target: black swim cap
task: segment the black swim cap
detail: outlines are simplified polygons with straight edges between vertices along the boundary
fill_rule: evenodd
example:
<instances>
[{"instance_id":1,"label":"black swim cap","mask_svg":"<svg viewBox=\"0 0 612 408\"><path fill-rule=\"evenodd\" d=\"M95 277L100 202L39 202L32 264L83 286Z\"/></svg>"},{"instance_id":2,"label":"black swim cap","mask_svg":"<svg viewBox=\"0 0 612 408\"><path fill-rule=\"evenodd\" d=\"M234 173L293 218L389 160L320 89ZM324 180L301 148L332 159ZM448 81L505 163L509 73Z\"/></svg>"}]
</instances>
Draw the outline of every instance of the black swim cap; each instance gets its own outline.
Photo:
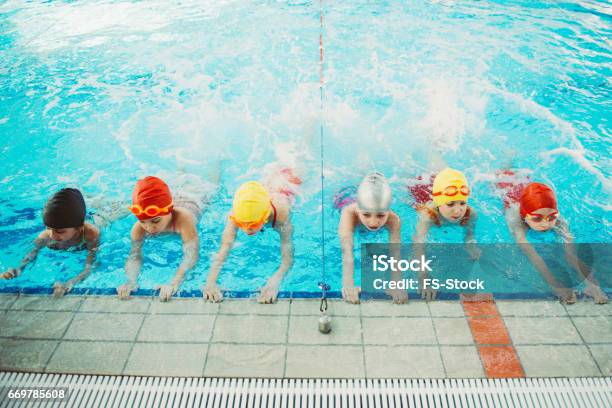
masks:
<instances>
[{"instance_id":1,"label":"black swim cap","mask_svg":"<svg viewBox=\"0 0 612 408\"><path fill-rule=\"evenodd\" d=\"M56 193L49 199L44 208L43 217L44 223L47 227L56 229L67 228L76 228L81 227L84 223L86 208L85 202L81 193L78 189L70 188L64 188Z\"/></svg>"}]
</instances>

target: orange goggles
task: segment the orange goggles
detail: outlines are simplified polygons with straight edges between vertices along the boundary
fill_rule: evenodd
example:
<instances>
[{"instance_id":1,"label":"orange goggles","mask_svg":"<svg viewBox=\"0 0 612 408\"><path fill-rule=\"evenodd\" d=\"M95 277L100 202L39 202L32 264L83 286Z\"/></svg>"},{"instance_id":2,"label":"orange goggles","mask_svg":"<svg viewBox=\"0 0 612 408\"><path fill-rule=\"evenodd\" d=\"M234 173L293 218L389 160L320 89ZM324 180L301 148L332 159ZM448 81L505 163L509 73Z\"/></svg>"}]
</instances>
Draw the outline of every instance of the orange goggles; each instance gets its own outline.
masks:
<instances>
[{"instance_id":1,"label":"orange goggles","mask_svg":"<svg viewBox=\"0 0 612 408\"><path fill-rule=\"evenodd\" d=\"M237 227L243 230L246 230L251 229L256 230L263 226L267 220L269 214L266 214L262 219L258 221L254 221L246 222L238 221L232 214L228 217L234 222Z\"/></svg>"},{"instance_id":2,"label":"orange goggles","mask_svg":"<svg viewBox=\"0 0 612 408\"><path fill-rule=\"evenodd\" d=\"M432 193L432 196L438 196L443 194L450 197L457 195L460 192L462 195L467 196L471 193L467 185L463 185L459 188L453 185L454 186L449 186L444 189L444 190L437 192Z\"/></svg>"},{"instance_id":3,"label":"orange goggles","mask_svg":"<svg viewBox=\"0 0 612 408\"><path fill-rule=\"evenodd\" d=\"M534 222L538 223L543 221L552 222L558 219L559 215L558 211L556 211L546 216L544 216L540 214L531 213L527 213L527 214L530 218L529 219Z\"/></svg>"},{"instance_id":4,"label":"orange goggles","mask_svg":"<svg viewBox=\"0 0 612 408\"><path fill-rule=\"evenodd\" d=\"M143 209L140 205L136 204L131 205L128 209L136 216L138 217L144 214L145 215L151 217L155 217L161 214L165 214L169 213L170 208L174 205L172 201L170 204L164 207L160 207L156 205L150 205Z\"/></svg>"}]
</instances>

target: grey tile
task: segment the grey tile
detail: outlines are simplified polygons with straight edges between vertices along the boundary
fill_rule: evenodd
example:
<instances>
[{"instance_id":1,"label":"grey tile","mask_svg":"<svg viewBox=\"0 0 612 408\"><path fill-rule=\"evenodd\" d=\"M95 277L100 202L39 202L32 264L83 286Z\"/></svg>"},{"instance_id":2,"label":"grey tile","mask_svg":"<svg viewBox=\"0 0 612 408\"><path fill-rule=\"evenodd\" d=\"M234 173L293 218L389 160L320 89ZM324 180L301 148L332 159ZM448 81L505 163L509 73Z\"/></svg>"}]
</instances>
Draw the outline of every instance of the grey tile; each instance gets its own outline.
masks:
<instances>
[{"instance_id":1,"label":"grey tile","mask_svg":"<svg viewBox=\"0 0 612 408\"><path fill-rule=\"evenodd\" d=\"M58 341L37 340L0 339L0 370L6 370L27 371L40 372L44 369L46 364L58 344Z\"/></svg>"},{"instance_id":2,"label":"grey tile","mask_svg":"<svg viewBox=\"0 0 612 408\"><path fill-rule=\"evenodd\" d=\"M583 343L572 323L568 317L507 317L504 320L514 344L566 344L570 343L577 344Z\"/></svg>"},{"instance_id":3,"label":"grey tile","mask_svg":"<svg viewBox=\"0 0 612 408\"><path fill-rule=\"evenodd\" d=\"M74 311L78 309L81 303L83 298L79 296L64 296L60 298L55 298L52 296L43 296L21 295L11 307L12 310L26 310L49 311Z\"/></svg>"},{"instance_id":4,"label":"grey tile","mask_svg":"<svg viewBox=\"0 0 612 408\"><path fill-rule=\"evenodd\" d=\"M393 345L406 345L435 344L436 340L431 318L398 318L362 317L364 344Z\"/></svg>"},{"instance_id":5,"label":"grey tile","mask_svg":"<svg viewBox=\"0 0 612 408\"><path fill-rule=\"evenodd\" d=\"M466 319L464 318L435 318L433 320L439 345L472 345L474 342L472 334Z\"/></svg>"},{"instance_id":6,"label":"grey tile","mask_svg":"<svg viewBox=\"0 0 612 408\"><path fill-rule=\"evenodd\" d=\"M364 378L365 373L363 358L362 346L293 346L289 345L287 349L286 368L285 377L294 378Z\"/></svg>"},{"instance_id":7,"label":"grey tile","mask_svg":"<svg viewBox=\"0 0 612 408\"><path fill-rule=\"evenodd\" d=\"M484 378L485 376L481 361L476 346L442 346L440 349L446 372L448 378Z\"/></svg>"},{"instance_id":8,"label":"grey tile","mask_svg":"<svg viewBox=\"0 0 612 408\"><path fill-rule=\"evenodd\" d=\"M318 316L291 316L289 326L289 337L288 342L294 344L362 344L361 331L361 322L359 317L332 317L332 331L327 334L322 334L318 329Z\"/></svg>"},{"instance_id":9,"label":"grey tile","mask_svg":"<svg viewBox=\"0 0 612 408\"><path fill-rule=\"evenodd\" d=\"M438 347L408 346L365 346L365 352L366 366L368 378L441 378L445 377L444 370Z\"/></svg>"},{"instance_id":10,"label":"grey tile","mask_svg":"<svg viewBox=\"0 0 612 408\"><path fill-rule=\"evenodd\" d=\"M157 343L154 344L140 343L135 344L123 374L130 375L165 376L198 377L202 375L207 352L208 344L179 344Z\"/></svg>"},{"instance_id":11,"label":"grey tile","mask_svg":"<svg viewBox=\"0 0 612 408\"><path fill-rule=\"evenodd\" d=\"M116 296L91 296L85 298L79 311L84 312L101 312L124 313L146 313L151 302L151 297L137 297L133 296L126 300L121 300Z\"/></svg>"},{"instance_id":12,"label":"grey tile","mask_svg":"<svg viewBox=\"0 0 612 408\"><path fill-rule=\"evenodd\" d=\"M64 339L81 340L133 341L144 318L143 314L120 314L98 313L77 313L74 319L64 337Z\"/></svg>"},{"instance_id":13,"label":"grey tile","mask_svg":"<svg viewBox=\"0 0 612 408\"><path fill-rule=\"evenodd\" d=\"M202 343L210 341L215 315L149 315L146 318L138 337L138 341L186 342L197 343Z\"/></svg>"},{"instance_id":14,"label":"grey tile","mask_svg":"<svg viewBox=\"0 0 612 408\"><path fill-rule=\"evenodd\" d=\"M285 356L286 350L285 346L217 344L211 344L208 353L204 375L212 377L243 377L282 378L285 364Z\"/></svg>"},{"instance_id":15,"label":"grey tile","mask_svg":"<svg viewBox=\"0 0 612 408\"><path fill-rule=\"evenodd\" d=\"M572 377L601 376L600 372L585 346L571 345L557 345L553 346L548 345L544 346L515 346L516 349L527 377Z\"/></svg>"},{"instance_id":16,"label":"grey tile","mask_svg":"<svg viewBox=\"0 0 612 408\"><path fill-rule=\"evenodd\" d=\"M152 301L149 311L150 314L216 314L219 309L219 303L206 302L203 298L199 297L200 298L173 298L171 301L167 302Z\"/></svg>"},{"instance_id":17,"label":"grey tile","mask_svg":"<svg viewBox=\"0 0 612 408\"><path fill-rule=\"evenodd\" d=\"M593 303L592 300L584 300L571 305L566 305L564 306L566 310L570 316L612 316L612 302L607 304L599 305Z\"/></svg>"},{"instance_id":18,"label":"grey tile","mask_svg":"<svg viewBox=\"0 0 612 408\"><path fill-rule=\"evenodd\" d=\"M250 314L273 315L287 315L289 312L290 299L281 299L273 304L260 304L254 299L226 299L220 304L219 313L224 314L244 314L248 315Z\"/></svg>"},{"instance_id":19,"label":"grey tile","mask_svg":"<svg viewBox=\"0 0 612 408\"><path fill-rule=\"evenodd\" d=\"M429 301L428 304L430 310L431 316L436 317L461 317L465 316L464 309L459 301Z\"/></svg>"},{"instance_id":20,"label":"grey tile","mask_svg":"<svg viewBox=\"0 0 612 408\"><path fill-rule=\"evenodd\" d=\"M213 335L213 342L219 342L242 343L246 344L253 343L286 344L287 320L287 316L236 315L218 315Z\"/></svg>"},{"instance_id":21,"label":"grey tile","mask_svg":"<svg viewBox=\"0 0 612 408\"><path fill-rule=\"evenodd\" d=\"M58 347L46 368L46 372L63 373L88 374L115 375L120 375L127 359L131 348L131 343L101 342L62 341Z\"/></svg>"},{"instance_id":22,"label":"grey tile","mask_svg":"<svg viewBox=\"0 0 612 408\"><path fill-rule=\"evenodd\" d=\"M602 372L603 376L612 376L612 345L608 344L603 345L590 345L588 346L594 358Z\"/></svg>"},{"instance_id":23,"label":"grey tile","mask_svg":"<svg viewBox=\"0 0 612 408\"><path fill-rule=\"evenodd\" d=\"M406 304L395 304L388 300L370 300L361 303L361 312L362 316L372 317L376 316L383 317L430 317L429 309L426 302L418 300L411 300Z\"/></svg>"},{"instance_id":24,"label":"grey tile","mask_svg":"<svg viewBox=\"0 0 612 408\"><path fill-rule=\"evenodd\" d=\"M13 303L17 300L17 295L11 294L7 294L1 293L0 296L0 310L2 310L9 309Z\"/></svg>"},{"instance_id":25,"label":"grey tile","mask_svg":"<svg viewBox=\"0 0 612 408\"><path fill-rule=\"evenodd\" d=\"M0 321L0 336L9 337L13 337L55 339L61 338L69 324L74 313L68 312L27 311L8 311Z\"/></svg>"},{"instance_id":26,"label":"grey tile","mask_svg":"<svg viewBox=\"0 0 612 408\"><path fill-rule=\"evenodd\" d=\"M557 301L522 301L516 300L508 301L498 300L496 303L498 310L502 316L529 316L533 317L540 316L552 317L557 316L567 316L567 313L564 307Z\"/></svg>"},{"instance_id":27,"label":"grey tile","mask_svg":"<svg viewBox=\"0 0 612 408\"><path fill-rule=\"evenodd\" d=\"M612 343L612 316L591 316L587 317L571 317L574 323L586 343Z\"/></svg>"},{"instance_id":28,"label":"grey tile","mask_svg":"<svg viewBox=\"0 0 612 408\"><path fill-rule=\"evenodd\" d=\"M360 316L360 305L351 304L342 300L336 299L328 299L328 305L327 314L331 316ZM320 309L320 299L293 299L291 302L291 315L314 315L318 316L321 314Z\"/></svg>"}]
</instances>

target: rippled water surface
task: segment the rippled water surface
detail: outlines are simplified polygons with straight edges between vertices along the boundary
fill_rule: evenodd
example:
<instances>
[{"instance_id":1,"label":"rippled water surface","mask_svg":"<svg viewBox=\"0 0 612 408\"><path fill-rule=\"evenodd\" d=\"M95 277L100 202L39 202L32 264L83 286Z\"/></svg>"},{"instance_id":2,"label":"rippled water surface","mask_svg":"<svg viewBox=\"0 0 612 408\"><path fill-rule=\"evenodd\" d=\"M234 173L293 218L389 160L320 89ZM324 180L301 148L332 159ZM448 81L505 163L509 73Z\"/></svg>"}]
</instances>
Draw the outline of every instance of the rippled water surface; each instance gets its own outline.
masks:
<instances>
[{"instance_id":1,"label":"rippled water surface","mask_svg":"<svg viewBox=\"0 0 612 408\"><path fill-rule=\"evenodd\" d=\"M38 2L6 1L0 4L0 144L2 153L0 211L0 270L17 264L42 226L41 213L46 198L62 186L77 186L85 193L90 208L128 200L135 181L146 174L188 172L206 178L220 166L221 182L200 223L201 261L183 287L194 290L204 281L231 203L231 194L240 183L255 177L264 165L305 142L302 161L308 170L294 212L296 262L281 288L287 291L317 291L316 282L322 278L323 242L325 246L325 279L337 290L340 285L340 252L336 231L339 215L331 206L333 194L344 186L357 184L364 173L376 167L391 179L394 192L393 209L403 218L402 238L409 242L417 220L406 189L407 180L429 168L433 150L450 165L464 170L473 187L472 206L481 214L475 234L480 242L511 242L502 217L502 205L490 183L495 170L509 165L533 170L533 178L553 185L558 194L560 210L579 242L611 242L612 136L610 125L612 56L610 49L612 10L608 2L458 1L407 1L303 2L298 1L106 1ZM221 286L233 290L255 290L279 265L278 241L269 230L254 240L241 235L221 274ZM81 288L112 288L123 280L123 265L129 250L129 229L134 219L124 218L105 228L97 267ZM0 289L48 287L54 282L77 274L86 254L43 250L36 265L12 282L0 281ZM150 288L169 279L180 261L180 241L170 237L146 242L141 287ZM499 276L496 287L546 287L533 271L513 280ZM432 232L432 242L461 242L462 232L447 228ZM385 242L386 235L358 234L356 242ZM322 100L320 90L319 39L322 33L324 54ZM321 189L321 153L325 178Z\"/></svg>"}]
</instances>

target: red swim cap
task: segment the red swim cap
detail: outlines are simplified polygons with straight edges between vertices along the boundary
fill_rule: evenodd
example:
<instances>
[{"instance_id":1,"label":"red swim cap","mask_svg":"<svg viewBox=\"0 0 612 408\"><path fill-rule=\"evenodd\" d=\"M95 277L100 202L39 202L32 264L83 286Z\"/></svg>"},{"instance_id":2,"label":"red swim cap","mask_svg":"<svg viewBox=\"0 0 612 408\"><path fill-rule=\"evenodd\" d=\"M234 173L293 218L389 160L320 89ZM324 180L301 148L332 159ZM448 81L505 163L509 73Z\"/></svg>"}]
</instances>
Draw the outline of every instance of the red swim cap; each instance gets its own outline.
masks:
<instances>
[{"instance_id":1,"label":"red swim cap","mask_svg":"<svg viewBox=\"0 0 612 408\"><path fill-rule=\"evenodd\" d=\"M132 205L139 205L144 210L149 206L154 205L160 208L164 208L172 203L172 196L169 188L165 182L159 178L152 176L148 176L139 180L138 180L132 194ZM151 217L144 213L144 212L136 217L140 220L145 220L155 218L155 216ZM168 211L172 211L172 207L170 207Z\"/></svg>"},{"instance_id":2,"label":"red swim cap","mask_svg":"<svg viewBox=\"0 0 612 408\"><path fill-rule=\"evenodd\" d=\"M542 208L548 208L557 209L557 200L554 191L546 185L541 183L531 183L525 187L521 194L520 201L520 213L523 218L529 213L531 213Z\"/></svg>"}]
</instances>

